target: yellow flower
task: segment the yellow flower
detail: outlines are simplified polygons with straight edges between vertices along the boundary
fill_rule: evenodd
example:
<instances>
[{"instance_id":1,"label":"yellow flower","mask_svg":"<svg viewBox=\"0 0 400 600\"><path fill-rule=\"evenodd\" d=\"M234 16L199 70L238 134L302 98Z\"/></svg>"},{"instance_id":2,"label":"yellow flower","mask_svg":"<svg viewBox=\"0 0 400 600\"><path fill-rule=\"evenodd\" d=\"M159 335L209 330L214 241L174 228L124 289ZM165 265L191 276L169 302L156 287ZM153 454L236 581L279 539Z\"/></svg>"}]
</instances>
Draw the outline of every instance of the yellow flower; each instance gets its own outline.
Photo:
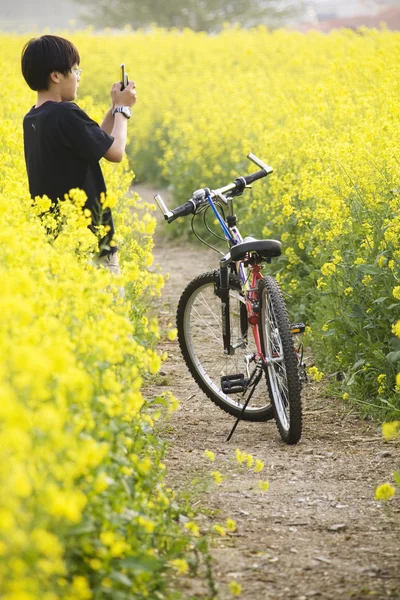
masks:
<instances>
[{"instance_id":1,"label":"yellow flower","mask_svg":"<svg viewBox=\"0 0 400 600\"><path fill-rule=\"evenodd\" d=\"M385 256L383 255L381 255L378 260L377 263L380 268L382 268L385 264L387 260Z\"/></svg>"},{"instance_id":2,"label":"yellow flower","mask_svg":"<svg viewBox=\"0 0 400 600\"><path fill-rule=\"evenodd\" d=\"M199 527L198 525L190 521L186 523L185 522L184 526L187 530L191 532L195 537L199 537L200 536L200 532Z\"/></svg>"},{"instance_id":3,"label":"yellow flower","mask_svg":"<svg viewBox=\"0 0 400 600\"><path fill-rule=\"evenodd\" d=\"M211 474L212 475L214 479L217 484L221 484L223 480L223 477L219 471L212 471Z\"/></svg>"},{"instance_id":4,"label":"yellow flower","mask_svg":"<svg viewBox=\"0 0 400 600\"><path fill-rule=\"evenodd\" d=\"M130 546L123 540L119 540L115 542L114 542L110 548L110 553L112 557L117 557L122 555L129 550Z\"/></svg>"},{"instance_id":5,"label":"yellow flower","mask_svg":"<svg viewBox=\"0 0 400 600\"><path fill-rule=\"evenodd\" d=\"M225 528L221 525L220 524L216 524L213 529L214 529L215 532L222 537L226 536L226 532Z\"/></svg>"},{"instance_id":6,"label":"yellow flower","mask_svg":"<svg viewBox=\"0 0 400 600\"><path fill-rule=\"evenodd\" d=\"M132 475L133 471L133 469L126 466L122 466L121 468L120 466L120 472L125 475L129 476Z\"/></svg>"},{"instance_id":7,"label":"yellow flower","mask_svg":"<svg viewBox=\"0 0 400 600\"><path fill-rule=\"evenodd\" d=\"M104 545L109 546L110 546L115 542L116 538L114 533L110 531L105 531L100 534L100 539Z\"/></svg>"},{"instance_id":8,"label":"yellow flower","mask_svg":"<svg viewBox=\"0 0 400 600\"><path fill-rule=\"evenodd\" d=\"M177 329L175 328L168 330L167 336L170 341L174 341L176 339L177 335Z\"/></svg>"},{"instance_id":9,"label":"yellow flower","mask_svg":"<svg viewBox=\"0 0 400 600\"><path fill-rule=\"evenodd\" d=\"M344 294L347 296L352 294L353 293L353 289L352 287L348 287L344 289Z\"/></svg>"},{"instance_id":10,"label":"yellow flower","mask_svg":"<svg viewBox=\"0 0 400 600\"><path fill-rule=\"evenodd\" d=\"M104 472L100 472L95 481L94 488L93 488L95 493L100 493L107 489L109 485L109 481L107 477Z\"/></svg>"},{"instance_id":11,"label":"yellow flower","mask_svg":"<svg viewBox=\"0 0 400 600\"><path fill-rule=\"evenodd\" d=\"M347 393L348 392L344 393L342 397L344 399L342 400L347 400L349 398L349 394Z\"/></svg>"},{"instance_id":12,"label":"yellow flower","mask_svg":"<svg viewBox=\"0 0 400 600\"><path fill-rule=\"evenodd\" d=\"M312 366L307 369L307 373L316 381L320 381L323 377L323 372L319 371L317 367L316 366Z\"/></svg>"},{"instance_id":13,"label":"yellow flower","mask_svg":"<svg viewBox=\"0 0 400 600\"><path fill-rule=\"evenodd\" d=\"M377 381L379 385L378 388L378 394L382 394L385 390L386 388L385 383L386 379L386 375L385 374L381 374L377 376Z\"/></svg>"},{"instance_id":14,"label":"yellow flower","mask_svg":"<svg viewBox=\"0 0 400 600\"><path fill-rule=\"evenodd\" d=\"M97 571L97 570L101 569L102 565L102 564L101 560L94 558L89 561L89 564L92 569Z\"/></svg>"},{"instance_id":15,"label":"yellow flower","mask_svg":"<svg viewBox=\"0 0 400 600\"><path fill-rule=\"evenodd\" d=\"M264 463L260 459L256 459L255 466L253 470L254 470L254 473L258 473L262 471L264 468Z\"/></svg>"},{"instance_id":16,"label":"yellow flower","mask_svg":"<svg viewBox=\"0 0 400 600\"><path fill-rule=\"evenodd\" d=\"M371 282L372 280L372 276L368 274L364 276L361 282L364 286L368 286Z\"/></svg>"},{"instance_id":17,"label":"yellow flower","mask_svg":"<svg viewBox=\"0 0 400 600\"><path fill-rule=\"evenodd\" d=\"M235 452L235 456L238 463L241 464L246 460L247 455L238 448L236 448Z\"/></svg>"},{"instance_id":18,"label":"yellow flower","mask_svg":"<svg viewBox=\"0 0 400 600\"><path fill-rule=\"evenodd\" d=\"M139 516L137 520L138 524L143 527L144 530L148 533L152 533L155 529L155 523L149 519L145 517Z\"/></svg>"},{"instance_id":19,"label":"yellow flower","mask_svg":"<svg viewBox=\"0 0 400 600\"><path fill-rule=\"evenodd\" d=\"M391 499L393 497L395 493L395 489L392 485L388 483L384 483L376 488L375 493L375 500L387 501Z\"/></svg>"},{"instance_id":20,"label":"yellow flower","mask_svg":"<svg viewBox=\"0 0 400 600\"><path fill-rule=\"evenodd\" d=\"M232 519L228 518L226 521L226 528L229 532L233 532L236 531L236 522Z\"/></svg>"},{"instance_id":21,"label":"yellow flower","mask_svg":"<svg viewBox=\"0 0 400 600\"><path fill-rule=\"evenodd\" d=\"M228 586L230 591L232 595L236 597L240 595L242 591L242 585L238 583L235 581L231 581Z\"/></svg>"},{"instance_id":22,"label":"yellow flower","mask_svg":"<svg viewBox=\"0 0 400 600\"><path fill-rule=\"evenodd\" d=\"M392 293L394 298L400 300L400 286L395 286L397 287L393 288Z\"/></svg>"},{"instance_id":23,"label":"yellow flower","mask_svg":"<svg viewBox=\"0 0 400 600\"><path fill-rule=\"evenodd\" d=\"M261 491L266 492L269 488L269 482L267 481L259 480L258 483L258 487Z\"/></svg>"},{"instance_id":24,"label":"yellow flower","mask_svg":"<svg viewBox=\"0 0 400 600\"><path fill-rule=\"evenodd\" d=\"M215 455L214 452L211 451L206 449L204 452L204 456L210 460L212 463L215 459Z\"/></svg>"},{"instance_id":25,"label":"yellow flower","mask_svg":"<svg viewBox=\"0 0 400 600\"><path fill-rule=\"evenodd\" d=\"M250 468L252 467L254 461L254 457L250 454L248 454L246 459L247 467Z\"/></svg>"},{"instance_id":26,"label":"yellow flower","mask_svg":"<svg viewBox=\"0 0 400 600\"><path fill-rule=\"evenodd\" d=\"M87 600L92 598L92 594L90 590L88 582L85 577L81 576L75 576L72 583L72 587L76 600Z\"/></svg>"},{"instance_id":27,"label":"yellow flower","mask_svg":"<svg viewBox=\"0 0 400 600\"><path fill-rule=\"evenodd\" d=\"M400 320L399 320L394 324L392 326L392 331L396 336L400 338Z\"/></svg>"},{"instance_id":28,"label":"yellow flower","mask_svg":"<svg viewBox=\"0 0 400 600\"><path fill-rule=\"evenodd\" d=\"M183 575L187 573L189 569L189 565L185 559L173 559L169 561L169 565L175 569L178 575Z\"/></svg>"},{"instance_id":29,"label":"yellow flower","mask_svg":"<svg viewBox=\"0 0 400 600\"><path fill-rule=\"evenodd\" d=\"M389 422L383 423L382 428L382 434L385 439L389 440L394 439L398 437L400 437L400 421L391 421L393 422Z\"/></svg>"},{"instance_id":30,"label":"yellow flower","mask_svg":"<svg viewBox=\"0 0 400 600\"><path fill-rule=\"evenodd\" d=\"M343 257L339 254L335 252L333 262L336 265L343 261Z\"/></svg>"},{"instance_id":31,"label":"yellow flower","mask_svg":"<svg viewBox=\"0 0 400 600\"><path fill-rule=\"evenodd\" d=\"M335 265L332 261L331 263L325 263L321 268L321 273L326 276L332 275L336 270L336 263Z\"/></svg>"}]
</instances>

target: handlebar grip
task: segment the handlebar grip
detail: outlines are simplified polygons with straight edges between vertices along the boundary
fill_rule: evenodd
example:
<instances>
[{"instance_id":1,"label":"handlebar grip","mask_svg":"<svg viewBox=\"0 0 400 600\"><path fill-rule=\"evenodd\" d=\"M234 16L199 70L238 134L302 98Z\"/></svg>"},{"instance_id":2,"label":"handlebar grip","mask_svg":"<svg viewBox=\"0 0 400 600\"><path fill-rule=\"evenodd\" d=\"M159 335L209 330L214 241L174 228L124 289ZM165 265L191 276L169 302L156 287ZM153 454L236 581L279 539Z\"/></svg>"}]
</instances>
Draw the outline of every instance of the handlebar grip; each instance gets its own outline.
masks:
<instances>
[{"instance_id":1,"label":"handlebar grip","mask_svg":"<svg viewBox=\"0 0 400 600\"><path fill-rule=\"evenodd\" d=\"M186 203L176 208L171 210L173 217L168 218L168 223L170 223L174 220L179 217L186 216L195 212L195 205L193 201L187 201Z\"/></svg>"},{"instance_id":2,"label":"handlebar grip","mask_svg":"<svg viewBox=\"0 0 400 600\"><path fill-rule=\"evenodd\" d=\"M252 183L257 180L267 176L268 172L263 169L259 170L254 173L243 177L246 182L246 186Z\"/></svg>"}]
</instances>

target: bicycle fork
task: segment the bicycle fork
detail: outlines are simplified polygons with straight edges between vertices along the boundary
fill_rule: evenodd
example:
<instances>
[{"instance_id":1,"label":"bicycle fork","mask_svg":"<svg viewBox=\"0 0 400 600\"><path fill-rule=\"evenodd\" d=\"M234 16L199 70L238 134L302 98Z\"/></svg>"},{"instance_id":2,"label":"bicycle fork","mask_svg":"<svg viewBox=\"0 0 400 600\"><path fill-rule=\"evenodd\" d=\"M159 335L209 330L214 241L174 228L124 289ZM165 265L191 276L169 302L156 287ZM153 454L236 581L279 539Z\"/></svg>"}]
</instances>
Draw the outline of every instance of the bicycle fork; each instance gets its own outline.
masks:
<instances>
[{"instance_id":1,"label":"bicycle fork","mask_svg":"<svg viewBox=\"0 0 400 600\"><path fill-rule=\"evenodd\" d=\"M240 307L240 325L242 341L245 343L247 340L249 325L251 325L257 350L258 357L262 359L260 340L258 326L258 313L259 309L257 285L257 281L260 277L260 267L256 264L253 268L252 286L255 286L246 292L245 301L241 302ZM230 293L229 276L229 263L224 256L220 261L220 265L219 276L216 287L216 293L219 297L221 301L221 318L224 353L228 355L233 355L236 348L232 346L231 339L230 314Z\"/></svg>"},{"instance_id":2,"label":"bicycle fork","mask_svg":"<svg viewBox=\"0 0 400 600\"><path fill-rule=\"evenodd\" d=\"M231 345L230 316L229 285L229 275L228 262L225 257L220 260L220 264L218 288L218 292L221 302L221 313L222 333L224 349L224 353L228 355L234 354L234 350Z\"/></svg>"}]
</instances>

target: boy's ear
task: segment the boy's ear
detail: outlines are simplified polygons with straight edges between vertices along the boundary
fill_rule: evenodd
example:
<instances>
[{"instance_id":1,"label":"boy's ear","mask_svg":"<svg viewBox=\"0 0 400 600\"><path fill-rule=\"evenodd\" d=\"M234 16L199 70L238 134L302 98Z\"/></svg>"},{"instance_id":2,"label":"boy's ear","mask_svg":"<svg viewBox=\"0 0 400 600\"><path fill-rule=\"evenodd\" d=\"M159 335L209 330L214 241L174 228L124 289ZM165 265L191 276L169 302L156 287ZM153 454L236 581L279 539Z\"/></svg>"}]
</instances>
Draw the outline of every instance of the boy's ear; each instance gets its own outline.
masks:
<instances>
[{"instance_id":1,"label":"boy's ear","mask_svg":"<svg viewBox=\"0 0 400 600\"><path fill-rule=\"evenodd\" d=\"M55 83L59 83L60 81L60 73L58 72L51 72L49 76L49 82Z\"/></svg>"}]
</instances>

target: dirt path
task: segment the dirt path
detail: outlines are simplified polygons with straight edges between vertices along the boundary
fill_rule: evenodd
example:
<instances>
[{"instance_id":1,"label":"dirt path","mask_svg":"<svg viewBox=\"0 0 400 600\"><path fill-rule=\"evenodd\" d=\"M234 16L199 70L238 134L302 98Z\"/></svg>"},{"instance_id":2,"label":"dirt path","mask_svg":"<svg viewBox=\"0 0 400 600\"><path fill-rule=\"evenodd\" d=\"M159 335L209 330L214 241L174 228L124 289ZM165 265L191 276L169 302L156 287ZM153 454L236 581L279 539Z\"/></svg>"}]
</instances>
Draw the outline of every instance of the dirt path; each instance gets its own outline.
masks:
<instances>
[{"instance_id":1,"label":"dirt path","mask_svg":"<svg viewBox=\"0 0 400 600\"><path fill-rule=\"evenodd\" d=\"M211 483L198 500L209 512L200 525L208 528L231 517L237 524L237 532L225 537L216 537L212 552L215 562L214 575L221 600L233 598L227 586L232 579L242 584L242 600L329 599L400 598L400 493L386 506L373 500L376 485L392 480L392 472L400 467L400 445L382 441L379 427L373 422L360 419L340 402L322 394L320 385L309 383L304 391L304 428L301 443L291 448L281 442L274 422L262 423L240 423L231 442L225 442L234 420L213 405L198 389L182 360L177 342L164 341L161 346L169 355L159 382L146 391L150 396L170 389L182 404L163 434L170 443L167 460L170 484L177 490L190 489L197 495L211 470L219 470L224 477L222 484ZM169 276L158 314L162 323L174 322L177 302L183 289L193 277L216 267L216 255L210 251L163 240L161 221L155 247L155 260ZM265 462L264 472L257 475L235 462L236 447ZM207 587L200 581L192 581L184 598L204 598ZM146 199L152 199L152 189L140 186L135 189ZM265 494L256 485L259 478L269 481L270 487ZM204 456L205 449L213 450L216 457L212 464Z\"/></svg>"}]
</instances>

